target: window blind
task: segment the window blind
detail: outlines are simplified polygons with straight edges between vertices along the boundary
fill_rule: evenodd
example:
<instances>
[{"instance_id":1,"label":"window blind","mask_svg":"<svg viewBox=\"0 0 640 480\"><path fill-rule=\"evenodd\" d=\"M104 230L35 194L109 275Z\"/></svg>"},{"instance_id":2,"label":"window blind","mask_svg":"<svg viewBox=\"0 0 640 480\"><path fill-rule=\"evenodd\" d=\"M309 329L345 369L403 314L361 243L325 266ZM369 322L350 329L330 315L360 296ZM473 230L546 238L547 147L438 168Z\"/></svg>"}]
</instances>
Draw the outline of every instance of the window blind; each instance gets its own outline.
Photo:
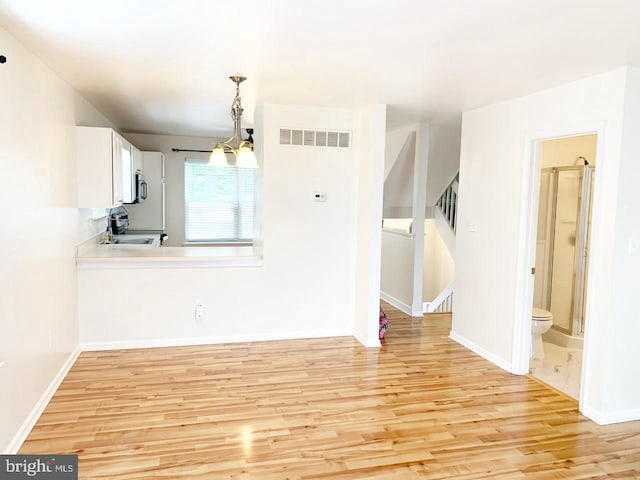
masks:
<instances>
[{"instance_id":1,"label":"window blind","mask_svg":"<svg viewBox=\"0 0 640 480\"><path fill-rule=\"evenodd\" d=\"M185 240L189 242L251 242L253 238L254 198L254 169L231 167L220 167L210 166L205 160L195 159L187 159L185 165Z\"/></svg>"}]
</instances>

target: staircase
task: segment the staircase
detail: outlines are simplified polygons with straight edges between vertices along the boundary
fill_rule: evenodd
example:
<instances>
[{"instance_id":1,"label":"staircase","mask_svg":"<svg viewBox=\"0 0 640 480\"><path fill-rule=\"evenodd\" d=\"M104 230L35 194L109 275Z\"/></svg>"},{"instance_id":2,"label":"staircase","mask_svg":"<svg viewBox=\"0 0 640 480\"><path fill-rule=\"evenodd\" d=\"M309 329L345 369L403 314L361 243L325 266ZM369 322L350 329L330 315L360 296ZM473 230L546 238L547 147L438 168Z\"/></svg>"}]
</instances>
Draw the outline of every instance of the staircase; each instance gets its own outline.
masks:
<instances>
[{"instance_id":1,"label":"staircase","mask_svg":"<svg viewBox=\"0 0 640 480\"><path fill-rule=\"evenodd\" d=\"M421 125L406 126L386 133L384 175L383 218L394 219L413 219L413 224L424 219L425 236L415 237L409 229L410 236L404 239L391 232L387 225L383 226L383 263L384 275L381 284L381 297L398 308L413 316L418 316L423 312L451 312L453 304L453 260L454 256L459 174L454 171L458 164L459 156L459 128L452 124L427 126ZM383 280L394 278L397 274L414 276L409 286ZM423 184L416 182L416 176L428 180ZM433 195L446 186L439 196ZM424 216L420 215L420 208L424 208ZM420 225L414 232L421 231Z\"/></svg>"},{"instance_id":2,"label":"staircase","mask_svg":"<svg viewBox=\"0 0 640 480\"><path fill-rule=\"evenodd\" d=\"M452 312L453 306L453 289L454 285L451 283L445 287L439 295L431 302L425 302L423 306L423 313L441 313Z\"/></svg>"},{"instance_id":3,"label":"staircase","mask_svg":"<svg viewBox=\"0 0 640 480\"><path fill-rule=\"evenodd\" d=\"M459 171L445 189L436 203L435 213L434 218L436 227L451 256L454 257L455 247L455 236L457 220L457 204L459 177ZM436 297L433 301L423 303L423 310L425 313L442 312L451 312L453 308L453 293L454 289L453 282L444 288Z\"/></svg>"}]
</instances>

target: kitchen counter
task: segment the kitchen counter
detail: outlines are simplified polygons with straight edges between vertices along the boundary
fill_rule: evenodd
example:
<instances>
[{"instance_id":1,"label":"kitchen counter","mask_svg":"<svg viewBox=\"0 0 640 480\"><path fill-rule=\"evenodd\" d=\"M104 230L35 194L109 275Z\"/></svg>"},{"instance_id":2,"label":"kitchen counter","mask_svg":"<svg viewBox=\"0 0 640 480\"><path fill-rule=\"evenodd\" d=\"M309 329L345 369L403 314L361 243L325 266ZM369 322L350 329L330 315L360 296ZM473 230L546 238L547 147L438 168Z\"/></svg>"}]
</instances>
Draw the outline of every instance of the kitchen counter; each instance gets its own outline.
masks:
<instances>
[{"instance_id":1,"label":"kitchen counter","mask_svg":"<svg viewBox=\"0 0 640 480\"><path fill-rule=\"evenodd\" d=\"M262 267L262 251L257 247L252 246L174 247L158 247L135 245L105 245L97 244L94 238L77 247L76 260L78 268L98 269L103 268L109 269L120 268L185 268L242 267Z\"/></svg>"}]
</instances>

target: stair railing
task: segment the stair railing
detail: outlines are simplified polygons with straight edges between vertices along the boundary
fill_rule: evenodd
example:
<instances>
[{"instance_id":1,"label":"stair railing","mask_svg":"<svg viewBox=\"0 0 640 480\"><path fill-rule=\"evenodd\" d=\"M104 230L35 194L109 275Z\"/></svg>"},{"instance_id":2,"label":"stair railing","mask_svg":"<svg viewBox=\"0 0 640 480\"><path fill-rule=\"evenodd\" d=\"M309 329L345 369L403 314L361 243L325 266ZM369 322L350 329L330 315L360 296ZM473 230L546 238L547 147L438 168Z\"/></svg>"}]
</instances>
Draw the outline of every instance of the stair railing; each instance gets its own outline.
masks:
<instances>
[{"instance_id":1,"label":"stair railing","mask_svg":"<svg viewBox=\"0 0 640 480\"><path fill-rule=\"evenodd\" d=\"M455 234L456 230L457 210L458 182L459 174L457 173L456 175L443 192L436 203L436 205L440 210L448 224L452 229Z\"/></svg>"},{"instance_id":2,"label":"stair railing","mask_svg":"<svg viewBox=\"0 0 640 480\"><path fill-rule=\"evenodd\" d=\"M452 230L455 236L457 220L457 205L459 178L459 171L444 190L436 203L436 207L440 210L445 220ZM425 313L440 312L451 312L453 308L454 285L451 283L445 287L433 301L425 304L423 309Z\"/></svg>"},{"instance_id":3,"label":"stair railing","mask_svg":"<svg viewBox=\"0 0 640 480\"><path fill-rule=\"evenodd\" d=\"M424 303L423 306L423 313L441 313L452 312L453 306L454 285L455 284L451 283L444 288L432 302Z\"/></svg>"}]
</instances>

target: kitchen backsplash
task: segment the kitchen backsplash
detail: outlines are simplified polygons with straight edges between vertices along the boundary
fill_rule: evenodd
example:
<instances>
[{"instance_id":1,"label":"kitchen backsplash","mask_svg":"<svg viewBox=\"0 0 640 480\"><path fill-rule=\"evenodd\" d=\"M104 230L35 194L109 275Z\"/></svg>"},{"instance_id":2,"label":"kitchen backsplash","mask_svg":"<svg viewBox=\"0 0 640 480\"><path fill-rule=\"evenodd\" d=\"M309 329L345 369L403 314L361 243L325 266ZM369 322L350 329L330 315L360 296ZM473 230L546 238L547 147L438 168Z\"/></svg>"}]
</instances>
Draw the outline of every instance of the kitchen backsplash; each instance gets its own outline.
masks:
<instances>
[{"instance_id":1,"label":"kitchen backsplash","mask_svg":"<svg viewBox=\"0 0 640 480\"><path fill-rule=\"evenodd\" d=\"M82 208L78 210L78 221L77 236L78 238L77 245L93 237L99 233L104 232L107 225L107 219L108 209L96 209Z\"/></svg>"}]
</instances>

